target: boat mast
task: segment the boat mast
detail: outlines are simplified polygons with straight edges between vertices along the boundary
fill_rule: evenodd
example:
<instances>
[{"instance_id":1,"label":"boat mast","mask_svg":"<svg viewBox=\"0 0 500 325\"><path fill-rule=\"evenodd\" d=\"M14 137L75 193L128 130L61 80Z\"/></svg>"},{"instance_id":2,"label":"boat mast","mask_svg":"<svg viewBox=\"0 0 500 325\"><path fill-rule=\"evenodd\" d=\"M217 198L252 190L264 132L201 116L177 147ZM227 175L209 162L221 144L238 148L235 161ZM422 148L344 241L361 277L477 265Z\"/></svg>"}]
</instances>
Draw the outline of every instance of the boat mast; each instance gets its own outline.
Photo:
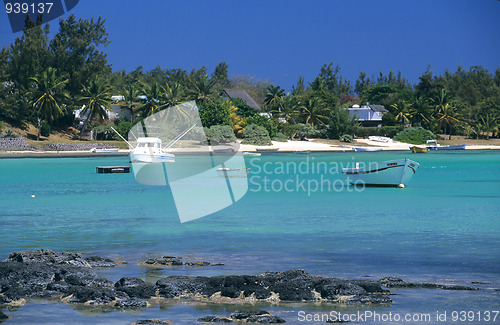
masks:
<instances>
[{"instance_id":1,"label":"boat mast","mask_svg":"<svg viewBox=\"0 0 500 325\"><path fill-rule=\"evenodd\" d=\"M110 126L112 130L116 133L117 133L118 136L127 143L130 148L134 148L133 147L122 135L111 126Z\"/></svg>"},{"instance_id":2,"label":"boat mast","mask_svg":"<svg viewBox=\"0 0 500 325\"><path fill-rule=\"evenodd\" d=\"M169 149L171 147L178 141L183 137L191 130L197 125L195 123L194 125L187 129L177 136L167 145L165 149Z\"/></svg>"}]
</instances>

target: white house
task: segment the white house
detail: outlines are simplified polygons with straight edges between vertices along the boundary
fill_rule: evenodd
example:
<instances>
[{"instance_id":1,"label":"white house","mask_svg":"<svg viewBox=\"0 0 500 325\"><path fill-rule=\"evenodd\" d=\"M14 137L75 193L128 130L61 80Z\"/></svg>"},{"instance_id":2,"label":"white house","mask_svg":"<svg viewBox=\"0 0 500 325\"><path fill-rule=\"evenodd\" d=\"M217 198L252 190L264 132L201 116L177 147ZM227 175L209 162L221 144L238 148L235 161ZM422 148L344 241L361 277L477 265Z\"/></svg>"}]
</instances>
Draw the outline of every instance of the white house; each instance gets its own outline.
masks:
<instances>
[{"instance_id":1,"label":"white house","mask_svg":"<svg viewBox=\"0 0 500 325\"><path fill-rule=\"evenodd\" d=\"M362 125L367 126L381 126L383 114L386 112L388 112L383 105L371 105L367 104L360 107L359 105L354 105L350 108L346 108L351 116L357 116L359 121Z\"/></svg>"}]
</instances>

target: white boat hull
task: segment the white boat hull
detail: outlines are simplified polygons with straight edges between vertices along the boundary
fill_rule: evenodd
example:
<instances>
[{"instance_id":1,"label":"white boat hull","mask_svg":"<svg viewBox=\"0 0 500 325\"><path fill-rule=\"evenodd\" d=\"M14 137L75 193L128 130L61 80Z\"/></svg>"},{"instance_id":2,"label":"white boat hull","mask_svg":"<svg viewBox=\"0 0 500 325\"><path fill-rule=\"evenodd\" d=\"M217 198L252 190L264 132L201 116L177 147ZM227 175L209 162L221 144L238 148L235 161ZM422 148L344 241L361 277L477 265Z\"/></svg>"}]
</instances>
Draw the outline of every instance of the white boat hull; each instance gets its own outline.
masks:
<instances>
[{"instance_id":1,"label":"white boat hull","mask_svg":"<svg viewBox=\"0 0 500 325\"><path fill-rule=\"evenodd\" d=\"M145 163L166 163L175 162L175 155L167 153L163 154L142 154L130 153L130 158L131 162L136 163L134 162Z\"/></svg>"},{"instance_id":2,"label":"white boat hull","mask_svg":"<svg viewBox=\"0 0 500 325\"><path fill-rule=\"evenodd\" d=\"M418 163L409 159L402 159L398 160L386 161L379 163L369 163L364 166L358 166L355 168L344 168L343 173L347 175L350 183L354 185L369 186L403 187L407 185L419 167Z\"/></svg>"},{"instance_id":3,"label":"white boat hull","mask_svg":"<svg viewBox=\"0 0 500 325\"><path fill-rule=\"evenodd\" d=\"M90 151L94 153L101 153L114 152L118 152L119 150L119 148L104 148L100 149L96 148L92 148Z\"/></svg>"},{"instance_id":4,"label":"white boat hull","mask_svg":"<svg viewBox=\"0 0 500 325\"><path fill-rule=\"evenodd\" d=\"M370 147L355 147L352 149L356 152L371 152L380 151L384 150L382 148Z\"/></svg>"}]
</instances>

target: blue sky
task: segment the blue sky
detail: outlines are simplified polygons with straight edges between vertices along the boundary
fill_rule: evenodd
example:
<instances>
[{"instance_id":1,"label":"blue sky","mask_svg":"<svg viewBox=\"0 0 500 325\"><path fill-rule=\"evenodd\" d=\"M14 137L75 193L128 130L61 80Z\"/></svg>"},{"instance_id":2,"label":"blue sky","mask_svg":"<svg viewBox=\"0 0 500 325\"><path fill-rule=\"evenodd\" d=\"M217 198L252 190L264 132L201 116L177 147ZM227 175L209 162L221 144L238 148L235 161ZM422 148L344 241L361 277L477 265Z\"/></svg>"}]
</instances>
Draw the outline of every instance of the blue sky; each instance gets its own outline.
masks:
<instances>
[{"instance_id":1,"label":"blue sky","mask_svg":"<svg viewBox=\"0 0 500 325\"><path fill-rule=\"evenodd\" d=\"M141 65L148 70L160 65L164 68L182 68L188 70L206 65L210 73L220 61L228 62L230 75L248 75L260 80L268 80L289 90L301 74L310 82L318 73L323 63L332 61L341 67L341 74L354 83L362 70L369 76L398 70L413 83L430 66L434 72L440 74L446 69L455 70L459 63L468 68L474 65L484 66L491 72L500 67L500 0L407 0L305 0L301 1L269 0L230 0L152 0L142 1L120 0L82 0L71 12L82 18L104 16L111 43L105 50L114 70L132 70ZM7 45L22 33L12 34L5 12L0 17L0 46ZM51 21L52 32L57 31L57 21Z\"/></svg>"}]
</instances>

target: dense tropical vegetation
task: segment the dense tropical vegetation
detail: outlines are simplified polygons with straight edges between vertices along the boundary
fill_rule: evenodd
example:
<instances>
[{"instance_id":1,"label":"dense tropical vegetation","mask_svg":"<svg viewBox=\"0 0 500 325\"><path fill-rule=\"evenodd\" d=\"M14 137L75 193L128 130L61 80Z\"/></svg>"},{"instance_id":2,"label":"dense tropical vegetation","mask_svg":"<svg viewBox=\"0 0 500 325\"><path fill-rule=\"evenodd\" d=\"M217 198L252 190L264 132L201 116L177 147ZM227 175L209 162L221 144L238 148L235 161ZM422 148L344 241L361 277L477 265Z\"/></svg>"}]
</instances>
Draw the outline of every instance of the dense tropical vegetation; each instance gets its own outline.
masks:
<instances>
[{"instance_id":1,"label":"dense tropical vegetation","mask_svg":"<svg viewBox=\"0 0 500 325\"><path fill-rule=\"evenodd\" d=\"M341 76L341 68L331 63L322 66L317 77L308 83L301 76L289 93L278 85L240 76L229 78L227 63L221 62L211 74L203 67L189 71L177 68L164 68L160 66L146 72L141 65L132 71L113 71L104 51L109 42L104 19L78 19L72 15L65 20L60 20L58 32L50 39L48 23L44 27L38 22L26 21L26 28L21 36L0 51L0 120L18 127L24 127L29 124L37 125L39 139L43 129L64 129L75 125L73 111L85 105L82 114L88 114L87 125L80 126L82 130L93 128L104 134L110 122L124 135L135 121L183 101L195 100L200 110L200 116L205 127L228 126L211 129L215 139L230 130L238 137L247 140L262 135L272 139L320 137L349 140L352 136L383 135L393 136L407 127L419 127L450 138L458 134L476 138L497 137L500 123L500 67L493 73L478 65L466 69L459 65L455 71L446 71L441 75L435 75L429 67L414 85L399 73L391 71L370 77L363 71L353 83ZM383 128L362 128L357 120L342 108L365 103L383 105L389 111L383 115ZM271 118L261 116L259 112L240 99L221 96L223 89L245 89ZM111 95L122 95L119 105L130 112L130 118L109 121L108 111L111 106Z\"/></svg>"}]
</instances>

